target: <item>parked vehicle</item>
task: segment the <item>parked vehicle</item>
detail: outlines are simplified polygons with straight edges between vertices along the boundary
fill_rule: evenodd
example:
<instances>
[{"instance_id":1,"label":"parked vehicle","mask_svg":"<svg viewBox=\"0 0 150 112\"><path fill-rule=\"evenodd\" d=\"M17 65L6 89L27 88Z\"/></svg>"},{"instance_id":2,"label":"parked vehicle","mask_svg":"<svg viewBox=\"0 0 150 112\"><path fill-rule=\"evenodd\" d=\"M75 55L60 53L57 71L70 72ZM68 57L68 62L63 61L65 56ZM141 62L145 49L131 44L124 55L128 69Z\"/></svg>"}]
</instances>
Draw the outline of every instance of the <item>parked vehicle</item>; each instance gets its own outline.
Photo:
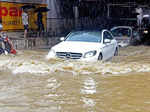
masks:
<instances>
[{"instance_id":1,"label":"parked vehicle","mask_svg":"<svg viewBox=\"0 0 150 112\"><path fill-rule=\"evenodd\" d=\"M143 27L139 28L139 32L141 36L140 40L142 44L150 45L150 16L148 13L147 15L143 15L142 26Z\"/></svg>"},{"instance_id":2,"label":"parked vehicle","mask_svg":"<svg viewBox=\"0 0 150 112\"><path fill-rule=\"evenodd\" d=\"M128 46L129 45L133 45L137 44L140 40L140 36L138 31L129 26L116 26L118 27L113 27L111 30L112 33L114 37L117 41L119 46L122 47Z\"/></svg>"},{"instance_id":3,"label":"parked vehicle","mask_svg":"<svg viewBox=\"0 0 150 112\"><path fill-rule=\"evenodd\" d=\"M113 37L110 31L106 30L102 30L100 31L77 31L69 33L66 37L67 38L61 38L62 42L52 47L49 52L47 56L46 57L47 59L54 58L55 58L74 59L86 61L106 60L107 60L113 57L114 56L118 55L118 46L117 42Z\"/></svg>"}]
</instances>

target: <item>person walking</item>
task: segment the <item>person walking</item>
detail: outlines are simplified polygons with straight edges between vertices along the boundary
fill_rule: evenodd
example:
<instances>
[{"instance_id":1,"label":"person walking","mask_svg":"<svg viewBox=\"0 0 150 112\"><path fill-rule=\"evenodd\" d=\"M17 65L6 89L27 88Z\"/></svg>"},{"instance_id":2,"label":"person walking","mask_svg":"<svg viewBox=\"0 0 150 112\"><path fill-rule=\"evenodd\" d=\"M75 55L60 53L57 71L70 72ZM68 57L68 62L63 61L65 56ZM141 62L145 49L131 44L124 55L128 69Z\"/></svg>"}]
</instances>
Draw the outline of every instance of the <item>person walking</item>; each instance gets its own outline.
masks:
<instances>
[{"instance_id":1,"label":"person walking","mask_svg":"<svg viewBox=\"0 0 150 112\"><path fill-rule=\"evenodd\" d=\"M143 11L141 7L137 7L139 8L136 8L136 13L138 13L137 18L137 24L139 27L140 29L142 25L143 15Z\"/></svg>"},{"instance_id":2,"label":"person walking","mask_svg":"<svg viewBox=\"0 0 150 112\"><path fill-rule=\"evenodd\" d=\"M24 38L27 38L28 26L29 28L28 23L28 15L26 10L23 10L22 17L22 22L24 26Z\"/></svg>"}]
</instances>

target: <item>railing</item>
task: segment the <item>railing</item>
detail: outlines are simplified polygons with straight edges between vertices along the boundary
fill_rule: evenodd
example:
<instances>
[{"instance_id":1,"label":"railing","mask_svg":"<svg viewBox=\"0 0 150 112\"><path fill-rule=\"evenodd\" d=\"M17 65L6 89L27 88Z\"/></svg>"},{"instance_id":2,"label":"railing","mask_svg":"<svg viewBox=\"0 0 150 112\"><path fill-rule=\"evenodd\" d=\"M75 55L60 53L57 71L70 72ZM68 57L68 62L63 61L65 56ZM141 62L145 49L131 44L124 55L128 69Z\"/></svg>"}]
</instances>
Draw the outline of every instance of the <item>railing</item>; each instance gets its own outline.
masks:
<instances>
[{"instance_id":1,"label":"railing","mask_svg":"<svg viewBox=\"0 0 150 112\"><path fill-rule=\"evenodd\" d=\"M17 49L30 49L45 48L51 48L51 47L59 42L60 42L59 39L59 37L53 37L49 38L43 38L45 39L41 38L26 38L28 39L20 38L10 38L10 39L12 43L14 48Z\"/></svg>"}]
</instances>

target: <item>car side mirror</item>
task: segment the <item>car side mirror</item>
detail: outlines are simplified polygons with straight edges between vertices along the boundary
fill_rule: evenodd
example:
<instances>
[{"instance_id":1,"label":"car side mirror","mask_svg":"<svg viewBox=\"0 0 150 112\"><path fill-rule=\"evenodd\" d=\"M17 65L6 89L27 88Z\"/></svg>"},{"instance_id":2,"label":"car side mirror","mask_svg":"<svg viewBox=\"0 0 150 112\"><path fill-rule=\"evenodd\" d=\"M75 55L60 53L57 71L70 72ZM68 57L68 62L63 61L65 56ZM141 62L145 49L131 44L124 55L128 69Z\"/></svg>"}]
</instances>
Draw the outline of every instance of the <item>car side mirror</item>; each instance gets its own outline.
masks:
<instances>
[{"instance_id":1,"label":"car side mirror","mask_svg":"<svg viewBox=\"0 0 150 112\"><path fill-rule=\"evenodd\" d=\"M61 37L60 40L60 41L64 41L65 39L65 37Z\"/></svg>"},{"instance_id":2,"label":"car side mirror","mask_svg":"<svg viewBox=\"0 0 150 112\"><path fill-rule=\"evenodd\" d=\"M104 43L111 43L111 40L109 39L104 39Z\"/></svg>"}]
</instances>

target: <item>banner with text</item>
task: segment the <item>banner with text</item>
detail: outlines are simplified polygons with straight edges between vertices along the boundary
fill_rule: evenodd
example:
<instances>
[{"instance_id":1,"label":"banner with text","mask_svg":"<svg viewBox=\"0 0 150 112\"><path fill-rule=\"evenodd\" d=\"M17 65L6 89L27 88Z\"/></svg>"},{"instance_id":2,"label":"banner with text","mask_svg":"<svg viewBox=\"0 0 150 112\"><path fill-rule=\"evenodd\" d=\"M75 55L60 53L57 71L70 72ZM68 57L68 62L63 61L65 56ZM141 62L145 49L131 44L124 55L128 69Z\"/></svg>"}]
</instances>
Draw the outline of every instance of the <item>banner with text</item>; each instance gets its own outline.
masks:
<instances>
[{"instance_id":1,"label":"banner with text","mask_svg":"<svg viewBox=\"0 0 150 112\"><path fill-rule=\"evenodd\" d=\"M21 7L25 5L30 5L30 4L14 3L4 2L0 2L0 18L2 18L3 30L23 30L24 28L23 24L22 23L22 12ZM29 18L29 29L36 30L37 28L37 12L33 11L36 9L30 9L27 11ZM46 26L46 21L47 15L44 11L43 16L43 21L45 28ZM36 4L35 6L36 8L41 7L46 7L46 4Z\"/></svg>"}]
</instances>

